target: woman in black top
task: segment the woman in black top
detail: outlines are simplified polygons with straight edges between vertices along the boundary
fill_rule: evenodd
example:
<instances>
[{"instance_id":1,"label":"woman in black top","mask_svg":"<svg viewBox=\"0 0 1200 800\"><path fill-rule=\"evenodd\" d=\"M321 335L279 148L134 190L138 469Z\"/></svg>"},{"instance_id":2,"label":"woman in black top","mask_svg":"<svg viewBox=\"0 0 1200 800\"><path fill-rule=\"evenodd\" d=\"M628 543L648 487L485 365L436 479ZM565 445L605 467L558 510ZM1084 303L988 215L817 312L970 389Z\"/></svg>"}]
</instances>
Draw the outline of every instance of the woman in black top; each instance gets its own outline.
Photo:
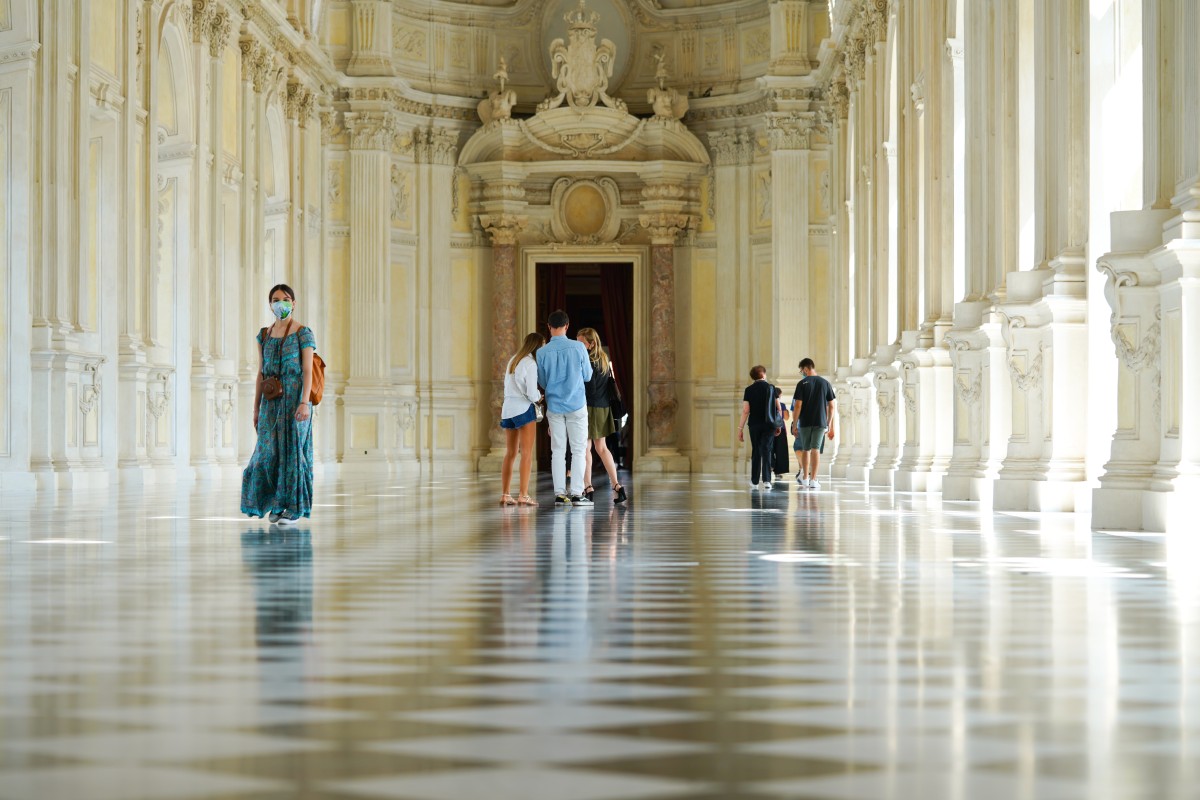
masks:
<instances>
[{"instance_id":1,"label":"woman in black top","mask_svg":"<svg viewBox=\"0 0 1200 800\"><path fill-rule=\"evenodd\" d=\"M771 486L772 466L772 439L781 430L768 422L768 411L775 402L774 387L765 380L766 367L758 364L750 370L750 377L755 381L744 390L742 415L738 430L738 442L744 442L744 430L748 425L752 444L751 467L751 489L760 488L761 475L761 488L769 490Z\"/></svg>"},{"instance_id":2,"label":"woman in black top","mask_svg":"<svg viewBox=\"0 0 1200 800\"><path fill-rule=\"evenodd\" d=\"M599 459L604 466L610 480L614 504L623 503L627 498L625 489L619 482L615 463L606 443L606 437L616 431L616 423L611 408L611 398L615 391L613 366L602 346L598 333L593 328L581 328L577 334L577 340L583 343L589 354L592 368L592 377L585 385L585 390L588 419L588 437L592 445L587 448L584 468L585 496L594 500L594 489L591 484L593 446Z\"/></svg>"},{"instance_id":3,"label":"woman in black top","mask_svg":"<svg viewBox=\"0 0 1200 800\"><path fill-rule=\"evenodd\" d=\"M785 422L784 427L773 440L773 465L776 478L783 479L790 470L789 450L787 432L787 423L789 419L789 413L787 407L781 400L782 390L778 387L774 387L774 399L779 409L780 418Z\"/></svg>"}]
</instances>

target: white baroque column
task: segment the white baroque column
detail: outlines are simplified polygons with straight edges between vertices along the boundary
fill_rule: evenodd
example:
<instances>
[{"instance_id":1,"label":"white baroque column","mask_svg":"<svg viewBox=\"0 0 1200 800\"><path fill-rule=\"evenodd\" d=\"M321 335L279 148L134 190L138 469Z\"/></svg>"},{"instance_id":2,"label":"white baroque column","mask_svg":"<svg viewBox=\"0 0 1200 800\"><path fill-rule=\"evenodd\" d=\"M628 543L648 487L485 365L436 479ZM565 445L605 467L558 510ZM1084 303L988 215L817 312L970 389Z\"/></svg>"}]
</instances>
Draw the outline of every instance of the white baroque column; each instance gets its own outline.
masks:
<instances>
[{"instance_id":1,"label":"white baroque column","mask_svg":"<svg viewBox=\"0 0 1200 800\"><path fill-rule=\"evenodd\" d=\"M1142 530L1146 523L1143 500L1150 489L1162 453L1163 313L1159 269L1146 255L1161 243L1163 224L1170 211L1148 210L1112 214L1112 251L1101 258L1096 268L1108 277L1104 295L1112 311L1109 322L1110 335L1118 358L1114 387L1118 400L1117 426L1111 440L1111 454L1093 494L1092 517L1096 529Z\"/></svg>"},{"instance_id":2,"label":"white baroque column","mask_svg":"<svg viewBox=\"0 0 1200 800\"><path fill-rule=\"evenodd\" d=\"M385 445L389 421L389 368L388 347L390 336L387 316L391 241L391 151L396 132L395 120L389 111L374 109L345 113L345 125L350 137L348 161L349 184L350 262L349 299L350 337L348 349L350 360L347 384L343 395L344 415L344 440L343 465L377 469L387 461Z\"/></svg>"},{"instance_id":3,"label":"white baroque column","mask_svg":"<svg viewBox=\"0 0 1200 800\"><path fill-rule=\"evenodd\" d=\"M771 152L773 290L771 294L772 351L767 362L769 372L778 377L784 387L793 386L800 378L799 361L812 355L819 359L826 346L827 330L814 330L808 309L812 306L809 241L810 211L810 138L814 121L811 114L789 113L773 113L768 119L768 130ZM818 369L827 369L830 365L818 364Z\"/></svg>"},{"instance_id":4,"label":"white baroque column","mask_svg":"<svg viewBox=\"0 0 1200 800\"><path fill-rule=\"evenodd\" d=\"M741 411L741 389L749 382L748 371L755 363L748 344L750 334L740 323L749 314L751 262L747 248L753 202L749 187L750 171L755 145L752 134L746 129L732 128L707 133L713 160L714 204L716 234L716 283L721 296L729 300L716 305L716 379L706 389L708 395L707 416L699 425L728 432L724 439L714 443L714 450L718 449L720 441L726 442L726 468L736 471L745 467L749 459L749 445L739 448L733 433ZM727 425L720 425L722 416L728 419Z\"/></svg>"},{"instance_id":5,"label":"white baroque column","mask_svg":"<svg viewBox=\"0 0 1200 800\"><path fill-rule=\"evenodd\" d=\"M12 10L5 62L0 68L0 205L9 213L0 215L0 290L8 311L0 316L0 491L10 489L30 491L36 484L30 469L33 407L31 403L31 281L41 265L38 255L40 242L32 237L38 212L35 190L38 169L35 156L40 135L40 111L48 96L38 81L42 45L38 41L36 4L24 3Z\"/></svg>"},{"instance_id":6,"label":"white baroque column","mask_svg":"<svg viewBox=\"0 0 1200 800\"><path fill-rule=\"evenodd\" d=\"M909 389L905 384L904 377L898 364L874 365L871 370L876 390L875 396L877 408L869 408L869 413L877 416L876 427L878 434L878 445L875 459L869 470L868 479L871 486L891 488L895 481L895 471L900 455L900 444L910 426L911 414L908 407Z\"/></svg>"},{"instance_id":7,"label":"white baroque column","mask_svg":"<svg viewBox=\"0 0 1200 800\"><path fill-rule=\"evenodd\" d=\"M980 317L978 303L959 303L954 327L946 336L952 367L951 377L954 396L951 459L942 482L943 500L977 500L989 508L992 503L994 483L1006 452L1011 431L1012 378L1007 365L1007 350L1002 331L1002 317L992 312Z\"/></svg>"}]
</instances>

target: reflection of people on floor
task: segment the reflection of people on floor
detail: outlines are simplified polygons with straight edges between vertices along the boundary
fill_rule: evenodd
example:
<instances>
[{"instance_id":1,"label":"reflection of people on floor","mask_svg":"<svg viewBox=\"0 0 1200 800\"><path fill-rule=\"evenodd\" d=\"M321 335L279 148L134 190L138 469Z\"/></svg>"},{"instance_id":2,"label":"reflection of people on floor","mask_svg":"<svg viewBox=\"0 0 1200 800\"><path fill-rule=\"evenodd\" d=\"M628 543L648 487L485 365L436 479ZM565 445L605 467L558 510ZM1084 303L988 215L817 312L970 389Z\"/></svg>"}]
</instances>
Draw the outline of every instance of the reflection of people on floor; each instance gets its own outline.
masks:
<instances>
[{"instance_id":1,"label":"reflection of people on floor","mask_svg":"<svg viewBox=\"0 0 1200 800\"><path fill-rule=\"evenodd\" d=\"M252 528L242 534L243 563L253 580L256 614L256 641L261 649L276 646L295 646L306 638L311 629L313 598L312 551L310 532L303 528L287 530Z\"/></svg>"}]
</instances>

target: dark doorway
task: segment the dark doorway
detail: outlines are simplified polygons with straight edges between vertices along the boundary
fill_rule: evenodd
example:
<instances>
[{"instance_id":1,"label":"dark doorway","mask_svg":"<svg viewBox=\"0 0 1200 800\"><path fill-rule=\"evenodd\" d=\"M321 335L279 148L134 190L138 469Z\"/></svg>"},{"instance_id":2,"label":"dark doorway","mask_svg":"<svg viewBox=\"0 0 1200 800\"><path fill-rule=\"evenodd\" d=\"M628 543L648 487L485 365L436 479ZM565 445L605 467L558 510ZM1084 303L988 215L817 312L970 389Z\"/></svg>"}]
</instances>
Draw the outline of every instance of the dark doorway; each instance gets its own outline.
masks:
<instances>
[{"instance_id":1,"label":"dark doorway","mask_svg":"<svg viewBox=\"0 0 1200 800\"><path fill-rule=\"evenodd\" d=\"M618 432L608 438L607 445L617 460L619 469L628 470L632 468L634 449L632 423L635 407L633 385L633 268L631 263L573 263L569 264L538 264L536 270L536 317L540 331L546 335L545 320L552 311L561 308L570 316L569 337L573 338L576 331L586 327L595 328L608 351L627 412L626 418L618 421ZM539 424L538 445L539 471L550 472L550 445L547 422ZM592 475L603 476L603 467L597 463Z\"/></svg>"}]
</instances>

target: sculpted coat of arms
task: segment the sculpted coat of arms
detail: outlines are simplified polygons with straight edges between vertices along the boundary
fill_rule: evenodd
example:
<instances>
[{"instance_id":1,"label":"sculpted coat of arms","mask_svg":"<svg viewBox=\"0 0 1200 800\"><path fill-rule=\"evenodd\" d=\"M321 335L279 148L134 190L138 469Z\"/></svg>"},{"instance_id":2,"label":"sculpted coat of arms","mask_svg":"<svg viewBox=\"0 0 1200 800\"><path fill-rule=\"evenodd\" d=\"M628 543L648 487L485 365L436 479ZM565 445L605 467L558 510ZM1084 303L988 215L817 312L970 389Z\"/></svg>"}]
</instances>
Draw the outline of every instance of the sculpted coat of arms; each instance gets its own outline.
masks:
<instances>
[{"instance_id":1,"label":"sculpted coat of arms","mask_svg":"<svg viewBox=\"0 0 1200 800\"><path fill-rule=\"evenodd\" d=\"M579 7L563 16L568 24L569 45L560 37L551 43L552 76L556 81L557 95L547 99L538 105L538 111L545 111L562 105L564 101L572 108L583 109L594 107L599 101L618 111L627 111L624 102L607 94L608 82L613 74L616 51L615 43L605 38L596 43L598 13L586 10L585 0L579 0Z\"/></svg>"}]
</instances>

